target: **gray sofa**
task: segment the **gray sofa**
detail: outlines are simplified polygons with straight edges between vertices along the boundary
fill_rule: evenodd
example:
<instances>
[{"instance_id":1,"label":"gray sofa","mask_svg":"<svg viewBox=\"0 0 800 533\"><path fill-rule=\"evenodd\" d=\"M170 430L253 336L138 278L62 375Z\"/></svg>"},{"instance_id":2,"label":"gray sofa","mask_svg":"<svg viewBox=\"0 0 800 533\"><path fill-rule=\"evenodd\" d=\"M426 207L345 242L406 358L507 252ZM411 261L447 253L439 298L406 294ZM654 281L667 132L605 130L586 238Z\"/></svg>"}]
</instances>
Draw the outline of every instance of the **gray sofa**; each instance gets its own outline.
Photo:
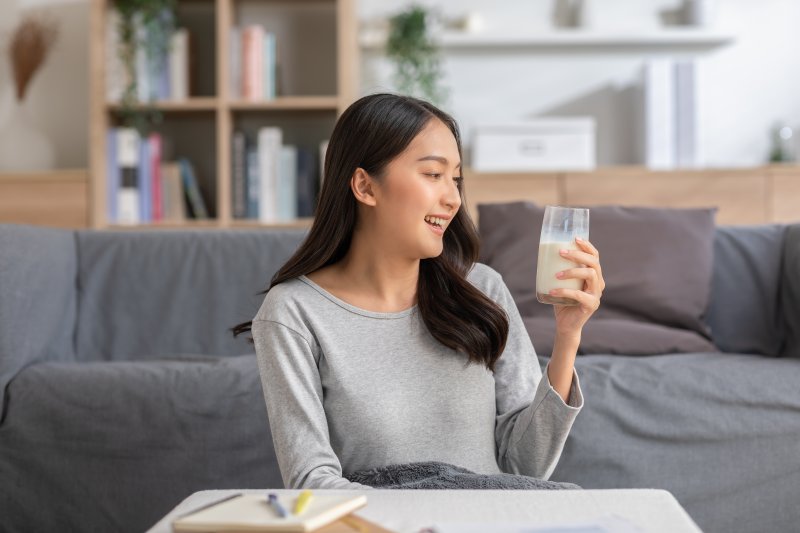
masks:
<instances>
[{"instance_id":1,"label":"gray sofa","mask_svg":"<svg viewBox=\"0 0 800 533\"><path fill-rule=\"evenodd\" d=\"M193 491L211 488L263 488L280 486L253 348L244 338L234 339L227 328L253 316L263 297L257 293L302 240L305 230L179 231L70 231L0 224L0 508L0 529L7 531L143 531ZM800 518L800 349L797 333L800 286L800 226L718 227L712 296L707 318L721 352L647 356L581 355L576 362L586 399L552 480L574 482L586 488L655 487L670 490L706 532L796 531ZM750 340L781 350L773 356L747 353Z\"/></svg>"}]
</instances>

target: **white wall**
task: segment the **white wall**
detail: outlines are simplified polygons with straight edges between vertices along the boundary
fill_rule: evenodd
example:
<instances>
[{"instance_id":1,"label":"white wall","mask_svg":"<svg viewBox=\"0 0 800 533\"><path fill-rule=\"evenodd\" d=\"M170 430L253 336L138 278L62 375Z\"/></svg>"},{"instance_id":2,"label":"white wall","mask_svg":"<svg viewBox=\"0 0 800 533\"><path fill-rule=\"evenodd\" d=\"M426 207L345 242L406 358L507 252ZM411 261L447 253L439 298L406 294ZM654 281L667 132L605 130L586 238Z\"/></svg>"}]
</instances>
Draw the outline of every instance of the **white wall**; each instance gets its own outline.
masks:
<instances>
[{"instance_id":1,"label":"white wall","mask_svg":"<svg viewBox=\"0 0 800 533\"><path fill-rule=\"evenodd\" d=\"M451 87L451 98L445 107L458 119L467 139L474 123L521 119L539 116L594 115L598 125L598 164L638 164L635 90L644 56L633 52L597 53L559 51L546 53L540 49L522 48L511 50L444 50L445 85ZM711 167L749 166L764 163L770 144L769 131L775 120L782 120L799 129L800 123L800 35L797 27L800 20L800 3L795 0L718 0L715 5L715 30L735 36L735 44L698 55L699 101L699 141L704 164ZM434 2L430 0L421 3L437 7L444 16L457 16L469 11L481 12L488 32L518 32L549 28L553 3L549 1L509 0L498 2L475 0ZM659 25L662 13L674 11L680 6L680 0L584 0L592 7L591 18L597 29L609 29L615 26L642 27ZM392 88L390 64L371 51L363 59L362 94ZM408 3L402 0L360 0L361 18L371 21L403 8Z\"/></svg>"},{"instance_id":2,"label":"white wall","mask_svg":"<svg viewBox=\"0 0 800 533\"><path fill-rule=\"evenodd\" d=\"M700 62L700 139L707 166L749 166L764 163L769 145L769 129L775 120L784 120L800 129L800 36L800 2L793 0L717 0L717 29L733 34L737 43L708 53ZM595 55L565 54L538 56L529 49L502 53L456 51L445 56L446 84L453 90L447 109L457 117L467 137L476 122L544 116L593 114L598 120L598 161L602 164L623 164L637 162L631 97L642 59L636 54ZM54 142L57 168L87 167L88 161L88 36L89 0L0 0L0 127L8 127L6 120L14 96L8 68L7 39L22 10L44 8L56 15L61 22L61 34L49 60L33 82L27 99L35 118ZM552 4L551 0L446 0L437 2L426 0L425 5L437 5L442 13L451 17L471 10L482 12L487 31L546 28L550 23ZM584 0L593 7L592 18L597 26L619 23L641 26L658 23L659 13L676 8L681 0ZM390 71L385 62L369 55L363 61L362 93L391 88ZM359 18L370 19L397 11L408 3L404 0L359 0Z\"/></svg>"}]
</instances>

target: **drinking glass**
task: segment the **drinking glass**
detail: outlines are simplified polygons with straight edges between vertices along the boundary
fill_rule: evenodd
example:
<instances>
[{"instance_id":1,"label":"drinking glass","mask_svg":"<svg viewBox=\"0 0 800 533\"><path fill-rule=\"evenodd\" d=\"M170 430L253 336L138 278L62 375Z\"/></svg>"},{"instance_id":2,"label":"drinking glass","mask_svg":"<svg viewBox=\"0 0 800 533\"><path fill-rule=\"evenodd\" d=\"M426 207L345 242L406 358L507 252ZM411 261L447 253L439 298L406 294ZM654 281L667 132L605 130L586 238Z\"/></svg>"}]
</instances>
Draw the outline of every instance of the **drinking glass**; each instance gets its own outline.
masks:
<instances>
[{"instance_id":1,"label":"drinking glass","mask_svg":"<svg viewBox=\"0 0 800 533\"><path fill-rule=\"evenodd\" d=\"M551 296L548 291L555 288L583 290L584 280L574 278L560 279L555 276L558 272L582 266L561 256L560 249L579 250L574 238L589 239L589 209L555 206L547 205L545 210L538 253L536 285L537 299L540 303L564 305L580 305L577 301L571 298Z\"/></svg>"}]
</instances>

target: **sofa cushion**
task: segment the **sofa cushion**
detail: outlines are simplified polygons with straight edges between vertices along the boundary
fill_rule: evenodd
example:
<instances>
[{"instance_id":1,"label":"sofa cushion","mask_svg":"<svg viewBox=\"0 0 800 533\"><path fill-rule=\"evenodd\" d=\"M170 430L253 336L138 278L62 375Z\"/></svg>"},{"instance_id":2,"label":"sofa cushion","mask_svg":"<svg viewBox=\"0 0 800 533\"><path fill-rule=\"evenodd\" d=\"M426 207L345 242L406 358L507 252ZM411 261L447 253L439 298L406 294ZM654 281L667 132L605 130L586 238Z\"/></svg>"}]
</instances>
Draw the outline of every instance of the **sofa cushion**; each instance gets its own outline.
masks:
<instances>
[{"instance_id":1,"label":"sofa cushion","mask_svg":"<svg viewBox=\"0 0 800 533\"><path fill-rule=\"evenodd\" d=\"M698 343L710 338L710 331L704 320L710 291L713 257L714 219L717 208L697 209L663 209L610 206L597 206L590 209L590 241L599 249L606 286L601 306L592 320L607 319L630 320L685 330L699 336ZM481 242L480 260L501 273L523 317L553 317L552 306L539 303L536 299L535 283L538 246L545 207L526 202L478 205ZM643 342L635 345L621 338L621 345L612 347L614 353L654 353L647 336L638 335ZM590 344L592 332L584 330L584 339Z\"/></svg>"},{"instance_id":2,"label":"sofa cushion","mask_svg":"<svg viewBox=\"0 0 800 533\"><path fill-rule=\"evenodd\" d=\"M3 503L3 523L12 531L16 525L27 531L144 531L192 492L210 488L283 487L276 463L255 355L176 361L76 363L41 363L24 369L11 383L8 391L9 411L0 433L0 499ZM49 511L35 516L30 511L48 501Z\"/></svg>"},{"instance_id":3,"label":"sofa cushion","mask_svg":"<svg viewBox=\"0 0 800 533\"><path fill-rule=\"evenodd\" d=\"M77 261L74 231L3 223L0 227L0 422L4 411L4 391L9 381L25 366L41 361L70 361L75 359L73 343L77 304L76 278L77 274Z\"/></svg>"},{"instance_id":4,"label":"sofa cushion","mask_svg":"<svg viewBox=\"0 0 800 533\"><path fill-rule=\"evenodd\" d=\"M782 355L795 358L800 358L800 224L795 224L787 227L786 235L784 243L784 255L783 259L781 303L787 331L787 341Z\"/></svg>"},{"instance_id":5,"label":"sofa cushion","mask_svg":"<svg viewBox=\"0 0 800 533\"><path fill-rule=\"evenodd\" d=\"M599 318L593 317L584 326L578 354L610 354L646 356L673 353L714 352L718 350L711 341L691 331L677 328L672 328L652 323L635 321L627 319ZM552 317L528 317L523 319L527 331L532 340L537 354L548 355L552 353L555 336L555 322Z\"/></svg>"},{"instance_id":6,"label":"sofa cushion","mask_svg":"<svg viewBox=\"0 0 800 533\"><path fill-rule=\"evenodd\" d=\"M779 356L785 340L785 327L780 307L781 272L786 225L760 225L756 226L722 226L717 228L714 246L714 269L707 321L710 327L713 341L724 352Z\"/></svg>"},{"instance_id":7,"label":"sofa cushion","mask_svg":"<svg viewBox=\"0 0 800 533\"><path fill-rule=\"evenodd\" d=\"M575 365L587 403L575 421L551 480L573 482L587 489L652 488L669 490L705 532L745 532L796 531L800 522L798 458L800 454L800 396L797 385L800 371L800 360L722 353L698 353L636 358L594 355L577 358Z\"/></svg>"},{"instance_id":8,"label":"sofa cushion","mask_svg":"<svg viewBox=\"0 0 800 533\"><path fill-rule=\"evenodd\" d=\"M78 234L80 300L76 344L77 357L86 361L135 359L143 354L158 356L185 353L216 355L242 354L254 351L245 334L234 339L229 329L233 326L252 319L263 301L263 292L274 274L294 252L308 230L288 229L281 230L183 231L83 231Z\"/></svg>"}]
</instances>

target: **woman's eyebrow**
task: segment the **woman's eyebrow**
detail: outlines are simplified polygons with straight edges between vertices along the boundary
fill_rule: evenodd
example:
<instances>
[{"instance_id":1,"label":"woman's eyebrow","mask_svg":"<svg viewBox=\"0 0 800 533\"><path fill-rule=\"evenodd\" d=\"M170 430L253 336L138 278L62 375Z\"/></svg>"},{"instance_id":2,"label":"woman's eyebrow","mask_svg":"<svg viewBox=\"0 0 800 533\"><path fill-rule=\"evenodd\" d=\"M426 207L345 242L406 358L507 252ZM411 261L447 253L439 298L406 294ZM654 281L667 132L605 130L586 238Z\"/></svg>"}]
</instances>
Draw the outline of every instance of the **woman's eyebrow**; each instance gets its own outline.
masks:
<instances>
[{"instance_id":1,"label":"woman's eyebrow","mask_svg":"<svg viewBox=\"0 0 800 533\"><path fill-rule=\"evenodd\" d=\"M427 156L421 157L418 161L418 162L423 161L433 160L441 163L447 166L448 162L447 158L440 156L433 155L429 155ZM458 169L461 165L460 161L456 166Z\"/></svg>"}]
</instances>

